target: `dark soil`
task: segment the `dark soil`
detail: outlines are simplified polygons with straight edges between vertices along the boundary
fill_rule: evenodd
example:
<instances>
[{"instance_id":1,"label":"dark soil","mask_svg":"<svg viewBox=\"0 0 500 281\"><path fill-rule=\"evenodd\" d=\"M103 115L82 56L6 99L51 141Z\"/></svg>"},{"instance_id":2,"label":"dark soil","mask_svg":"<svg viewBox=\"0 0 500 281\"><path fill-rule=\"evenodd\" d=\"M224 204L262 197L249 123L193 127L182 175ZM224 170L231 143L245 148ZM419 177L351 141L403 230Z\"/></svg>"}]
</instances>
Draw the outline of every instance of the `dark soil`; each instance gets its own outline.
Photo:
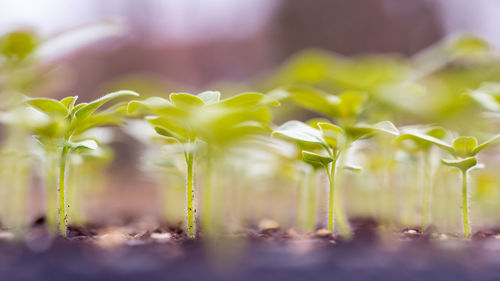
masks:
<instances>
[{"instance_id":1,"label":"dark soil","mask_svg":"<svg viewBox=\"0 0 500 281\"><path fill-rule=\"evenodd\" d=\"M71 228L67 239L59 238L50 241L41 223L35 226L23 241L0 241L0 281L41 280L54 281L103 280L107 281L148 280L285 280L289 281L300 280L427 280L500 280L500 237L495 229L476 232L471 242L452 235L435 233L432 227L422 232L417 229L406 229L391 234L381 235L376 221L368 219L359 219L351 221L355 231L354 240L347 242L332 234L300 234L296 231L275 229L263 231L250 229L246 235L237 235L214 239L203 238L194 240L187 239L180 229L167 227L138 233L124 231L119 228Z\"/></svg>"}]
</instances>

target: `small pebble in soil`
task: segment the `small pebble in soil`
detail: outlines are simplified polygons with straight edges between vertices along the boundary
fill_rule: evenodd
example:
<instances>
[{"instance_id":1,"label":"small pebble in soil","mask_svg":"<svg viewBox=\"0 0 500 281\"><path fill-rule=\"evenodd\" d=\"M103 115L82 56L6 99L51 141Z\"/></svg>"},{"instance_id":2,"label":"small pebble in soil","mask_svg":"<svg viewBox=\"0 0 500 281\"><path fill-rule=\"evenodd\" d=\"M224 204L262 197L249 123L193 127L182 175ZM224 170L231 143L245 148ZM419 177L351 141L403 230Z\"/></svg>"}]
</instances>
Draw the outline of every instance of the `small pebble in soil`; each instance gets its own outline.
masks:
<instances>
[{"instance_id":1,"label":"small pebble in soil","mask_svg":"<svg viewBox=\"0 0 500 281\"><path fill-rule=\"evenodd\" d=\"M118 230L113 230L113 229L108 231L102 235L101 235L95 237L98 238L97 243L99 246L104 247L113 247L124 244L127 241L128 237L126 234Z\"/></svg>"},{"instance_id":2,"label":"small pebble in soil","mask_svg":"<svg viewBox=\"0 0 500 281\"><path fill-rule=\"evenodd\" d=\"M322 228L323 229L320 229L316 231L316 235L319 237L328 237L332 235L332 232L330 230Z\"/></svg>"},{"instance_id":3,"label":"small pebble in soil","mask_svg":"<svg viewBox=\"0 0 500 281\"><path fill-rule=\"evenodd\" d=\"M259 220L258 227L261 232L263 232L270 231L279 229L280 227L279 223L273 220L269 219L264 219L260 221Z\"/></svg>"},{"instance_id":4,"label":"small pebble in soil","mask_svg":"<svg viewBox=\"0 0 500 281\"><path fill-rule=\"evenodd\" d=\"M149 236L157 242L162 243L168 242L172 237L172 235L171 234L167 232L163 233L157 233L154 232Z\"/></svg>"}]
</instances>

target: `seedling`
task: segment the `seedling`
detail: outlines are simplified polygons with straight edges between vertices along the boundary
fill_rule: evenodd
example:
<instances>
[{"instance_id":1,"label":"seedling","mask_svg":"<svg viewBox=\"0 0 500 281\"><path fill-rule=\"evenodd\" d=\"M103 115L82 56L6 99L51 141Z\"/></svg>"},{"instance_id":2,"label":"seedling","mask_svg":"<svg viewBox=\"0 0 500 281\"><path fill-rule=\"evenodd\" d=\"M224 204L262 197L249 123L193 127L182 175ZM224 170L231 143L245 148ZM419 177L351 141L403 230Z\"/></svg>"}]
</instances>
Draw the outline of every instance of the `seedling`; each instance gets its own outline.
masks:
<instances>
[{"instance_id":1,"label":"seedling","mask_svg":"<svg viewBox=\"0 0 500 281\"><path fill-rule=\"evenodd\" d=\"M422 231L428 226L431 220L431 212L432 196L434 180L434 176L436 172L434 153L432 145L430 143L415 138L412 139L413 147L406 147L407 151L414 154L418 152L422 153L421 161L423 173L422 186L422 207L421 222L420 226ZM413 132L417 132L420 134L436 138L441 140L446 137L446 132L443 128L432 126L425 127L412 127L400 128L403 136L405 131ZM399 140L405 139L404 137L400 137Z\"/></svg>"},{"instance_id":2,"label":"seedling","mask_svg":"<svg viewBox=\"0 0 500 281\"><path fill-rule=\"evenodd\" d=\"M398 136L398 131L392 123L388 121L381 122L374 125L360 124L343 128L328 122L317 122L318 129L312 127L302 122L293 120L295 121L288 121L273 131L273 135L279 134L300 142L311 144L315 144L319 147L314 151L302 150L302 155L304 160L324 167L328 177L330 185L329 189L328 212L328 229L334 232L334 223L336 223L340 234L345 238L349 239L351 235L350 227L346 217L342 206L341 193L338 175L338 169L344 167L345 159L345 153L352 143L356 140L369 137L379 132L383 132Z\"/></svg>"},{"instance_id":3,"label":"seedling","mask_svg":"<svg viewBox=\"0 0 500 281\"><path fill-rule=\"evenodd\" d=\"M211 209L212 175L213 158L230 144L248 137L265 128L271 117L267 104L279 104L275 101L259 93L245 93L220 101L220 92L208 91L197 95L185 93L171 93L168 100L158 97L149 98L143 101L134 101L129 104L128 109L129 113L144 113L149 114L146 118L158 134L169 140L173 140L183 145L187 171L186 177L187 211L187 232L189 237L194 238L196 234L196 216L195 171L195 159L197 154L205 153L207 166L205 171L204 190L204 224L208 228L211 221Z\"/></svg>"},{"instance_id":4,"label":"seedling","mask_svg":"<svg viewBox=\"0 0 500 281\"><path fill-rule=\"evenodd\" d=\"M398 138L400 140L409 139L434 145L447 152L454 159L441 159L442 163L446 165L460 170L462 178L462 213L464 232L465 238L470 238L471 233L470 220L468 181L468 175L471 170L483 167L477 161L477 154L488 146L500 141L500 135L496 135L479 145L477 139L471 136L461 136L454 139L452 143L447 142L426 134L422 134L421 132L406 132Z\"/></svg>"},{"instance_id":5,"label":"seedling","mask_svg":"<svg viewBox=\"0 0 500 281\"><path fill-rule=\"evenodd\" d=\"M107 125L120 125L123 121L123 113L125 113L125 103L119 103L107 109L103 110L97 111L102 105L112 100L123 97L138 96L137 93L130 91L118 91L106 95L89 103L84 103L76 104L77 96L67 97L59 101L54 99L44 98L32 98L25 101L29 106L46 115L48 121L46 125L34 129L34 136L44 149L47 154L58 153L58 183L57 187L59 226L59 231L61 235L66 235L68 219L66 193L66 177L68 157L70 153L83 153L84 150L89 149L93 150L98 148L98 143L93 139L86 139L82 138L82 134L92 128Z\"/></svg>"}]
</instances>

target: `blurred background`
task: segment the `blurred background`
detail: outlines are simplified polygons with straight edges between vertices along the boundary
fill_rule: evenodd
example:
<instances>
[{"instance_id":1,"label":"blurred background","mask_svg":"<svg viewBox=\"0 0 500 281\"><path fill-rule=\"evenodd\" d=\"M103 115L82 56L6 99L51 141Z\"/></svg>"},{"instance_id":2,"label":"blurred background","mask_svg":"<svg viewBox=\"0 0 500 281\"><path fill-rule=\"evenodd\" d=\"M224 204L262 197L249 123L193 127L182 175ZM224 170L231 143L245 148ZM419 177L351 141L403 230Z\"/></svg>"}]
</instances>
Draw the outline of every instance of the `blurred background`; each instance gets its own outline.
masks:
<instances>
[{"instance_id":1,"label":"blurred background","mask_svg":"<svg viewBox=\"0 0 500 281\"><path fill-rule=\"evenodd\" d=\"M95 96L111 80L133 75L146 75L170 82L169 87L195 90L204 89L212 83L220 80L243 81L256 76L278 65L291 55L305 48L317 47L348 55L368 53L399 53L410 55L457 31L469 31L486 38L493 43L500 44L500 36L497 31L500 2L488 0L467 1L425 0L354 0L350 1L332 0L317 0L312 3L296 0L213 0L209 1L189 0L152 0L134 1L112 0L103 2L98 0L3 0L0 12L0 34L19 28L35 29L42 37L48 37L73 28L105 19L120 20L127 30L121 37L101 41L64 59L64 66L72 70L65 81L65 88L49 94L56 96L71 94Z\"/></svg>"},{"instance_id":2,"label":"blurred background","mask_svg":"<svg viewBox=\"0 0 500 281\"><path fill-rule=\"evenodd\" d=\"M499 23L500 2L492 0L404 0L321 0L311 1L289 0L144 0L138 1L126 0L2 0L0 4L0 34L19 29L33 30L42 38L49 38L85 25L106 21L118 23L123 29L121 33L95 42L75 51L55 57L50 63L50 71L58 77L57 82L37 88L30 95L60 97L77 94L83 102L109 91L125 88L149 95L165 96L172 91L197 92L208 89L245 90L246 82L256 79L279 66L292 55L307 48L320 48L348 56L379 53L393 53L409 56L456 32L468 31L485 38L494 45L500 45ZM118 189L104 190L113 194L108 196L94 196L87 211L97 213L104 211L94 206L103 206L111 218L115 213L139 215L160 213L155 200L161 201L151 183L137 168L141 151L130 147L131 138L123 133L115 146L118 150L112 171L116 177L109 182ZM42 213L42 207L36 208L33 213Z\"/></svg>"}]
</instances>

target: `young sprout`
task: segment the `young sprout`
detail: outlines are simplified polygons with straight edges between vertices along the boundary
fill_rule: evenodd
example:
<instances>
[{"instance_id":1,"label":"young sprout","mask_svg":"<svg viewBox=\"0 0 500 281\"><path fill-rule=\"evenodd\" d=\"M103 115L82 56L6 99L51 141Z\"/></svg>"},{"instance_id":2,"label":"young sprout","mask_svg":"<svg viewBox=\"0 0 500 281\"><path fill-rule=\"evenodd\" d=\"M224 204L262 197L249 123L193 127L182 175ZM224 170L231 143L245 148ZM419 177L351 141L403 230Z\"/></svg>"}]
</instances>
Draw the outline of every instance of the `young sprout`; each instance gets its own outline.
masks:
<instances>
[{"instance_id":1,"label":"young sprout","mask_svg":"<svg viewBox=\"0 0 500 281\"><path fill-rule=\"evenodd\" d=\"M413 146L404 146L402 147L410 153L414 153L421 152L421 163L423 178L421 182L422 184L422 201L421 205L422 207L421 222L420 226L422 231L427 228L431 220L431 209L434 178L436 170L436 163L438 160L434 158L435 152L432 145L428 142L413 138L412 141ZM425 127L408 127L399 129L404 136L405 131L415 132L442 140L447 134L443 128L432 126ZM401 141L403 138L399 138Z\"/></svg>"},{"instance_id":2,"label":"young sprout","mask_svg":"<svg viewBox=\"0 0 500 281\"><path fill-rule=\"evenodd\" d=\"M348 240L351 235L350 227L342 206L341 193L338 174L340 168L344 168L345 156L347 150L353 142L359 139L371 137L376 133L382 132L394 135L398 135L399 133L395 126L389 121L384 121L373 125L363 124L359 124L342 128L327 121L316 123L317 129L302 122L293 120L285 123L273 131L273 135L282 135L301 143L317 145L314 150L302 150L302 156L304 160L324 167L330 183L329 189L328 210L328 229L334 232L334 225L336 222L340 234Z\"/></svg>"},{"instance_id":3,"label":"young sprout","mask_svg":"<svg viewBox=\"0 0 500 281\"><path fill-rule=\"evenodd\" d=\"M34 136L42 146L47 154L58 153L58 183L57 188L59 224L59 231L61 235L66 235L68 219L66 192L66 179L68 156L72 153L81 154L87 149L98 149L98 144L94 139L84 138L81 136L89 130L96 127L108 125L118 125L122 123L126 107L126 103L119 103L109 108L97 111L102 105L112 100L123 97L138 96L137 93L130 91L118 91L106 95L88 103L84 103L76 104L77 97L67 97L59 101L54 99L44 98L30 98L25 102L31 107L44 114L50 121L44 126L34 128ZM53 187L47 187L48 190Z\"/></svg>"},{"instance_id":4,"label":"young sprout","mask_svg":"<svg viewBox=\"0 0 500 281\"><path fill-rule=\"evenodd\" d=\"M244 93L220 101L220 92L212 91L207 91L196 95L185 93L171 93L168 100L158 97L154 97L141 101L134 101L128 104L128 113L145 113L147 121L152 125L157 133L168 140L173 140L183 145L187 171L186 180L187 212L187 232L189 237L194 238L196 234L196 217L195 170L195 159L197 154L205 153L207 165L205 169L203 211L204 226L209 229L211 222L212 167L214 158L222 153L230 144L248 137L266 128L271 119L271 115L266 105L271 104L278 105L276 101L268 98L264 95L259 93Z\"/></svg>"},{"instance_id":5,"label":"young sprout","mask_svg":"<svg viewBox=\"0 0 500 281\"><path fill-rule=\"evenodd\" d=\"M478 89L472 90L467 91L466 95L470 97L474 101L486 110L497 113L500 113L500 83L496 82L485 82L487 83L482 83Z\"/></svg>"},{"instance_id":6,"label":"young sprout","mask_svg":"<svg viewBox=\"0 0 500 281\"><path fill-rule=\"evenodd\" d=\"M468 181L468 175L470 171L476 168L480 168L482 165L478 164L476 155L482 150L500 140L500 134L494 136L483 143L479 144L476 138L471 136L461 136L454 139L452 143L447 142L426 134L422 134L419 130L414 132L406 132L400 135L399 140L409 139L434 145L447 152L454 159L441 159L442 163L446 165L460 170L462 178L462 213L464 232L465 238L470 238L471 233L470 220Z\"/></svg>"}]
</instances>

